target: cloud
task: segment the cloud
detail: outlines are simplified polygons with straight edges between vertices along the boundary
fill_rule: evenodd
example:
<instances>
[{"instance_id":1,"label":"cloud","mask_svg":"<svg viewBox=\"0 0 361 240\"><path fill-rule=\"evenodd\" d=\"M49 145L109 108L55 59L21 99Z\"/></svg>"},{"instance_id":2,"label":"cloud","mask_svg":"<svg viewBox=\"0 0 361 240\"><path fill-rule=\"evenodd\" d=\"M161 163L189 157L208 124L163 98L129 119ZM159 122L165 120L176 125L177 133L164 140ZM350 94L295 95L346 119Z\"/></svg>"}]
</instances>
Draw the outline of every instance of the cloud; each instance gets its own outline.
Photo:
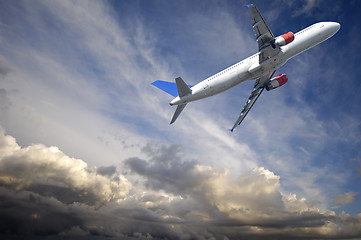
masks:
<instances>
[{"instance_id":1,"label":"cloud","mask_svg":"<svg viewBox=\"0 0 361 240\"><path fill-rule=\"evenodd\" d=\"M2 52L12 69L12 74L8 74L2 84L7 93L16 90L17 94L6 94L12 105L12 110L0 115L0 120L5 128L18 138L19 144L28 145L34 142L49 143L78 158L87 159L88 163L96 165L115 165L120 160L139 154L137 146L145 146L149 141L158 140L164 142L183 142L190 154L198 158L202 157L210 164L233 166L237 165L240 171L247 171L256 166L256 156L247 143L237 141L234 137L229 135L226 129L232 124L229 119L216 112L207 101L198 104L184 112L176 125L167 126L174 110L168 105L169 97L151 86L151 82L157 79L172 80L176 71L193 83L239 60L239 55L231 49L236 49L244 56L252 51L246 46L254 42L251 26L247 25L250 34L245 35L234 17L225 10L220 11L217 6L206 4L214 14L204 14L203 9L195 9L190 12L188 6L182 7L177 24L162 32L146 17L152 17L153 21L162 22L168 15L168 11L160 11L165 17L139 16L138 11L126 11L120 18L108 2L65 2L61 1L47 2L38 1L31 4L25 2L9 3L8 9L23 9L25 13L13 12L10 16L20 16L15 20L11 20L10 32L15 35L26 34L27 42L18 37L16 42L5 33L3 45L9 52ZM193 63L187 71L184 64L192 61L182 55L189 48L201 49L197 58L204 66L195 68ZM173 42L180 37L192 38L191 43ZM222 163L216 162L216 155L223 155L226 160ZM218 24L207 24L210 29L206 31L201 31L206 23L212 21ZM215 38L214 33L222 30L221 38ZM172 39L165 40L159 38L163 33ZM189 12L189 16L185 24L183 12ZM244 10L244 18L250 21L247 10ZM219 55L224 52L223 60L219 63ZM193 73L195 69L202 69L203 73ZM215 153L213 145L221 145ZM27 30L20 33L16 30L23 28ZM169 52L169 42L174 52ZM214 59L208 63L203 59ZM173 36L169 31L177 31ZM238 156L246 156L241 161ZM231 54L233 60L227 60Z\"/></svg>"},{"instance_id":2,"label":"cloud","mask_svg":"<svg viewBox=\"0 0 361 240\"><path fill-rule=\"evenodd\" d=\"M4 111L9 109L10 108L12 104L7 92L5 89L0 89L0 111Z\"/></svg>"},{"instance_id":3,"label":"cloud","mask_svg":"<svg viewBox=\"0 0 361 240\"><path fill-rule=\"evenodd\" d=\"M94 168L88 166L84 161L67 156L57 148L36 144L26 147L20 147L14 138L5 134L2 129L0 136L0 215L0 236L55 236L73 238L85 236L112 237L122 238L135 237L161 239L165 238L200 239L204 238L253 239L261 238L268 239L276 238L296 239L300 237L330 237L334 238L356 236L360 234L361 216L352 217L346 214L338 215L328 210L319 210L317 202L298 197L294 194L285 194L281 192L280 177L263 167L258 167L249 172L239 175L232 175L230 170L215 168L201 164L196 160L186 160L181 145L159 146L150 144L141 150L148 157L144 158L136 157L127 159L122 168L125 175L120 175L114 166ZM335 229L334 225L343 226Z\"/></svg>"},{"instance_id":4,"label":"cloud","mask_svg":"<svg viewBox=\"0 0 361 240\"><path fill-rule=\"evenodd\" d=\"M317 66L316 62L323 59L324 54L300 55L294 65L288 63L293 82L278 91L262 97L235 135L230 135L226 130L233 123L252 87L251 82L222 95L196 103L183 113L176 125L168 126L173 109L168 106L169 98L149 85L156 79L170 80L179 73L192 84L252 53L256 48L248 11L216 2L193 4L175 2L165 6L157 2L150 8L141 4L129 5L122 2L116 12L108 2L51 1L7 2L1 15L8 26L1 37L3 59L0 63L1 88L0 93L0 121L13 137L5 136L0 149L1 163L0 167L3 231L8 227L14 235L23 232L30 235L89 236L175 238L193 239L224 238L236 239L328 237L334 238L360 235L359 229L360 217L327 211L328 196L322 181L328 181L326 185L336 187L345 174L337 168L329 168L333 163L328 153L336 150L339 138L329 135L338 128L339 136L357 138L357 122L351 119L345 123L353 123L347 132L341 124L326 124L313 108L330 101L315 101L310 105L305 99L304 93L316 88L307 87L307 83L316 84L312 71L328 72L327 81L336 83L333 72ZM280 16L280 8L272 8L268 15ZM32 142L39 142L58 147L50 147ZM59 224L52 220L59 217ZM164 18L172 22L164 24Z\"/></svg>"},{"instance_id":5,"label":"cloud","mask_svg":"<svg viewBox=\"0 0 361 240\"><path fill-rule=\"evenodd\" d=\"M357 167L356 168L359 175L361 178L361 158L354 158L350 160L352 161L351 162L355 164L356 165L357 163Z\"/></svg>"},{"instance_id":6,"label":"cloud","mask_svg":"<svg viewBox=\"0 0 361 240\"><path fill-rule=\"evenodd\" d=\"M97 170L97 173L104 176L111 176L115 174L116 172L116 168L115 166L101 167L103 166L99 167Z\"/></svg>"},{"instance_id":7,"label":"cloud","mask_svg":"<svg viewBox=\"0 0 361 240\"><path fill-rule=\"evenodd\" d=\"M339 195L337 195L334 197L334 201L335 203L344 204L352 203L354 201L354 197L359 194L356 192L347 192L347 193Z\"/></svg>"},{"instance_id":8,"label":"cloud","mask_svg":"<svg viewBox=\"0 0 361 240\"><path fill-rule=\"evenodd\" d=\"M0 76L3 77L4 77L11 72L11 70L8 66L8 64L7 64L5 59L1 56L0 57ZM1 41L0 43L1 45Z\"/></svg>"},{"instance_id":9,"label":"cloud","mask_svg":"<svg viewBox=\"0 0 361 240\"><path fill-rule=\"evenodd\" d=\"M256 224L260 226L272 226L277 218L277 224L287 226L291 225L295 217L299 226L308 225L310 215L314 218L319 219L321 225L323 220L322 214L313 203L304 199L298 200L296 196L290 197L284 197L280 191L279 177L270 171L262 167L256 168L252 171L235 179L229 175L229 170L225 169L217 169L201 165L195 161L185 161L181 159L182 153L176 146L172 146L156 153L147 161L139 158L131 158L125 161L126 166L134 173L143 176L145 180L144 185L149 189L156 191L162 190L168 193L193 198L200 202L201 208L198 208L199 212L203 210L202 216L210 221L218 223L228 224L251 225ZM288 210L301 212L309 212L305 216L296 218L291 212L285 214ZM303 217L305 218L304 223L301 222Z\"/></svg>"},{"instance_id":10,"label":"cloud","mask_svg":"<svg viewBox=\"0 0 361 240\"><path fill-rule=\"evenodd\" d=\"M304 15L306 14L311 15L313 9L317 7L319 3L318 1L314 0L306 0L302 7L296 11L294 11L292 17L296 17L300 15Z\"/></svg>"},{"instance_id":11,"label":"cloud","mask_svg":"<svg viewBox=\"0 0 361 240\"><path fill-rule=\"evenodd\" d=\"M33 192L23 191L15 192L0 186L1 203L0 218L1 225L0 230L1 234L14 234L15 236L30 235L30 236L56 234L64 229L80 224L82 220L61 202L52 197L44 197Z\"/></svg>"},{"instance_id":12,"label":"cloud","mask_svg":"<svg viewBox=\"0 0 361 240\"><path fill-rule=\"evenodd\" d=\"M107 171L103 168L96 170L89 167L84 161L67 156L56 147L49 147L39 144L35 144L25 148L21 148L12 137L4 135L3 129L0 132L0 143L1 147L0 154L0 184L14 191L31 191L46 196L53 196L65 203L79 202L91 205L98 205L124 198L127 194L131 185L122 175L118 175L112 178L105 174ZM111 176L116 173L113 168ZM99 171L104 173L99 176Z\"/></svg>"}]
</instances>

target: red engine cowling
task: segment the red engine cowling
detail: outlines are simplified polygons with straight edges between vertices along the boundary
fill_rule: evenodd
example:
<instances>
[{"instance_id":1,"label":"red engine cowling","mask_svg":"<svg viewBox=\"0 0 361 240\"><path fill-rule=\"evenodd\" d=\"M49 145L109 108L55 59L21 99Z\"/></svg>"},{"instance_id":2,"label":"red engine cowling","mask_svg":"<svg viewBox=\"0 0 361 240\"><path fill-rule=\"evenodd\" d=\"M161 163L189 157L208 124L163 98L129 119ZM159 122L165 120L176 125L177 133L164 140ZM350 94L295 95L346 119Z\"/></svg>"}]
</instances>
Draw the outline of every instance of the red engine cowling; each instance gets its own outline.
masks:
<instances>
[{"instance_id":1,"label":"red engine cowling","mask_svg":"<svg viewBox=\"0 0 361 240\"><path fill-rule=\"evenodd\" d=\"M283 46L288 44L294 40L294 34L291 32L286 32L286 33L274 39L271 44L273 48L275 48L279 46Z\"/></svg>"},{"instance_id":2,"label":"red engine cowling","mask_svg":"<svg viewBox=\"0 0 361 240\"><path fill-rule=\"evenodd\" d=\"M266 87L265 87L267 91L277 88L283 85L288 81L288 77L284 74L280 74L280 75L276 77L271 79L266 85Z\"/></svg>"}]
</instances>

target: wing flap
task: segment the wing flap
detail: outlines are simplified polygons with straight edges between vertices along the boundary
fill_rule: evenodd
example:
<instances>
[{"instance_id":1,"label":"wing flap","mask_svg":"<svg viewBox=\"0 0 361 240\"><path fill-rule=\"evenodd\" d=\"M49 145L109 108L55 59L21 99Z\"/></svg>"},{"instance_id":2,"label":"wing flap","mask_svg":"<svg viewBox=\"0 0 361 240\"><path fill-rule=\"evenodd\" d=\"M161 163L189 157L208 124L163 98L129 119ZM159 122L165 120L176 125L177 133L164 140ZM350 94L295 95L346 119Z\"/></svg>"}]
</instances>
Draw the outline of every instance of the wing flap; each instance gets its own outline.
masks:
<instances>
[{"instance_id":1,"label":"wing flap","mask_svg":"<svg viewBox=\"0 0 361 240\"><path fill-rule=\"evenodd\" d=\"M253 25L254 33L255 33L259 49L260 50L267 43L272 40L273 40L274 36L261 14L255 5L254 6L253 4L249 6L249 10L251 15Z\"/></svg>"},{"instance_id":2,"label":"wing flap","mask_svg":"<svg viewBox=\"0 0 361 240\"><path fill-rule=\"evenodd\" d=\"M258 49L260 53L259 57L259 61L260 63L274 56L279 53L280 49L279 47L275 48L272 47L270 43L274 38L274 36L264 19L258 9L255 5L252 4L248 6L251 15L253 28L256 38L258 45Z\"/></svg>"},{"instance_id":3,"label":"wing flap","mask_svg":"<svg viewBox=\"0 0 361 240\"><path fill-rule=\"evenodd\" d=\"M246 116L257 100L263 91L265 89L262 87L260 88L254 89L251 94L249 98L241 112L240 115L234 125L230 131L233 132L233 130L238 126L236 125L240 125Z\"/></svg>"},{"instance_id":4,"label":"wing flap","mask_svg":"<svg viewBox=\"0 0 361 240\"><path fill-rule=\"evenodd\" d=\"M266 75L264 75L256 80L254 86L254 87L250 95L248 100L241 111L241 112L237 120L234 125L230 131L233 132L233 131L237 126L241 124L244 119L255 103L261 94L263 92L265 83L273 76L276 71L273 71Z\"/></svg>"}]
</instances>

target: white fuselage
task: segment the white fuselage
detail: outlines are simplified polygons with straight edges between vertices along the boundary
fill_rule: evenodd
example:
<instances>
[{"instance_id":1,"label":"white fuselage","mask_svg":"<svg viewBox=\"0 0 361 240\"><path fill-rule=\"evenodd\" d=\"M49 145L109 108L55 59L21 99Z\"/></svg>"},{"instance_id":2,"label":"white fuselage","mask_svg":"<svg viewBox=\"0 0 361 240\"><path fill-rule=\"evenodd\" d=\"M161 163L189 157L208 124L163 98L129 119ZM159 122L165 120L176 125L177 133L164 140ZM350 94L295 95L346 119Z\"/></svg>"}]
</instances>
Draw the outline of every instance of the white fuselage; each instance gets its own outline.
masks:
<instances>
[{"instance_id":1,"label":"white fuselage","mask_svg":"<svg viewBox=\"0 0 361 240\"><path fill-rule=\"evenodd\" d=\"M319 22L294 34L294 41L284 46L280 47L280 52L275 56L264 61L260 65L259 60L259 52L237 63L214 75L202 81L191 88L191 93L180 98L179 96L173 99L170 103L172 105L176 105L183 104L218 94L231 88L247 80L253 80L276 70L288 61L287 60L308 49L324 41L332 36L339 30L340 26L338 23L332 22Z\"/></svg>"}]
</instances>

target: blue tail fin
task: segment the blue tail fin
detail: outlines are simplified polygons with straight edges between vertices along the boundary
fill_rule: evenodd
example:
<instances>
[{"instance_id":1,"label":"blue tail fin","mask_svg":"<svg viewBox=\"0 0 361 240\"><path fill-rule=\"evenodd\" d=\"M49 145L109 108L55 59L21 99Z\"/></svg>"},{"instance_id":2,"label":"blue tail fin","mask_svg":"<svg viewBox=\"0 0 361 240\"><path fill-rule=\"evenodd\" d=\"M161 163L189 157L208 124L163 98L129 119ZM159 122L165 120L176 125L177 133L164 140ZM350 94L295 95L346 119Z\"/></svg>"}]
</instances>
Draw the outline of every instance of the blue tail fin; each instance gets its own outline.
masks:
<instances>
[{"instance_id":1,"label":"blue tail fin","mask_svg":"<svg viewBox=\"0 0 361 240\"><path fill-rule=\"evenodd\" d=\"M162 90L175 97L179 96L178 95L178 92L176 83L172 82L168 82L159 80L156 81L151 84ZM190 88L194 86L188 85Z\"/></svg>"}]
</instances>

